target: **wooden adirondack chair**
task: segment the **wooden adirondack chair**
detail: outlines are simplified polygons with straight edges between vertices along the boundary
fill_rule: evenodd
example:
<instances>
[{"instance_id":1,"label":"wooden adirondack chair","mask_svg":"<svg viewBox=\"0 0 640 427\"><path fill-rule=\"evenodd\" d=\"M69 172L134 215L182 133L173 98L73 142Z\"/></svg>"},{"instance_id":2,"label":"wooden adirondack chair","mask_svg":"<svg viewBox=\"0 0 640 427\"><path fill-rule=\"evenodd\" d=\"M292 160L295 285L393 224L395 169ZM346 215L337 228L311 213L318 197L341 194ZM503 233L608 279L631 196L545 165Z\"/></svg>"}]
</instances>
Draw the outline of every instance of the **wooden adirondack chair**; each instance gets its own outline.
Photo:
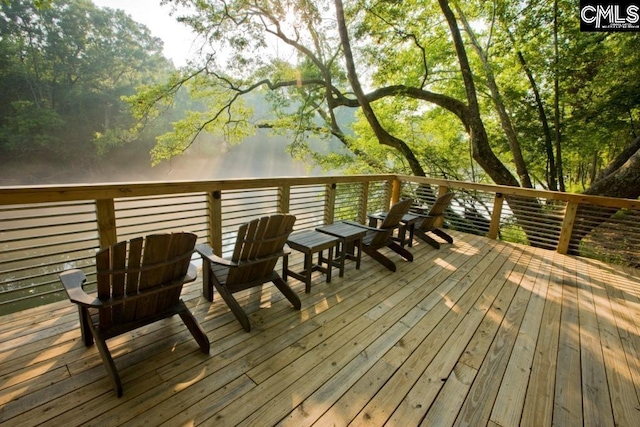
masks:
<instances>
[{"instance_id":1,"label":"wooden adirondack chair","mask_svg":"<svg viewBox=\"0 0 640 427\"><path fill-rule=\"evenodd\" d=\"M454 196L454 193L448 192L438 197L427 213L427 215L417 215L424 218L422 222L415 226L414 231L414 235L438 250L441 244L426 234L430 232L440 237L449 243L453 243L453 238L439 228L444 217L444 211L446 210Z\"/></svg>"},{"instance_id":2,"label":"wooden adirondack chair","mask_svg":"<svg viewBox=\"0 0 640 427\"><path fill-rule=\"evenodd\" d=\"M353 225L366 229L367 233L363 239L362 244L362 251L392 271L396 271L396 264L378 250L384 247L388 247L408 261L413 261L413 255L406 249L394 241L393 236L394 230L399 227L400 222L405 214L409 211L412 202L411 199L405 199L394 204L384 217L381 225L377 227L366 226L357 222L345 221Z\"/></svg>"},{"instance_id":3,"label":"wooden adirondack chair","mask_svg":"<svg viewBox=\"0 0 640 427\"><path fill-rule=\"evenodd\" d=\"M196 280L197 268L190 262L197 236L191 233L173 233L152 235L118 243L99 251L96 256L97 284L97 297L88 294L82 289L87 277L81 270L73 269L59 275L70 301L78 304L82 337L86 346L92 345L94 337L102 360L120 398L123 392L121 381L111 354L106 344L106 340L178 313L198 343L202 352L208 355L210 347L208 337L180 298L183 284Z\"/></svg>"},{"instance_id":4,"label":"wooden adirondack chair","mask_svg":"<svg viewBox=\"0 0 640 427\"><path fill-rule=\"evenodd\" d=\"M216 289L246 331L250 332L251 326L248 318L244 311L232 294L244 290L272 281L297 310L301 309L301 301L297 295L274 269L279 258L290 252L286 242L296 220L295 216L286 214L277 214L260 218L240 226L234 250L230 260L216 256L209 245L197 245L196 250L203 256L203 294L209 301L213 301L213 287Z\"/></svg>"}]
</instances>

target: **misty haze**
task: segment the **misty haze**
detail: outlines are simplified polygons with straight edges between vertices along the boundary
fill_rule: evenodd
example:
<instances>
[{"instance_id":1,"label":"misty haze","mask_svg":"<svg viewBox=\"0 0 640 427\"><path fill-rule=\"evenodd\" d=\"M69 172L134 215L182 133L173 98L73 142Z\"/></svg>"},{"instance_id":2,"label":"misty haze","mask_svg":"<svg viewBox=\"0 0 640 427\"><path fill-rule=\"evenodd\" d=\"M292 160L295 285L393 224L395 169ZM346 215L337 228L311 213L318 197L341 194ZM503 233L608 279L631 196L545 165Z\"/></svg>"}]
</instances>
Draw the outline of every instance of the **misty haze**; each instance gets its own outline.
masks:
<instances>
[{"instance_id":1,"label":"misty haze","mask_svg":"<svg viewBox=\"0 0 640 427\"><path fill-rule=\"evenodd\" d=\"M286 150L288 142L285 138L269 136L265 130L259 130L257 134L238 144L216 143L196 143L182 155L152 167L149 153L140 153L130 147L123 147L109 154L104 161L86 168L81 164L69 164L54 158L46 159L27 159L15 160L5 157L0 162L0 185L23 185L46 184L151 181L224 179L231 178L261 178L265 177L321 175L322 171L318 168L311 168L299 160L295 160Z\"/></svg>"}]
</instances>

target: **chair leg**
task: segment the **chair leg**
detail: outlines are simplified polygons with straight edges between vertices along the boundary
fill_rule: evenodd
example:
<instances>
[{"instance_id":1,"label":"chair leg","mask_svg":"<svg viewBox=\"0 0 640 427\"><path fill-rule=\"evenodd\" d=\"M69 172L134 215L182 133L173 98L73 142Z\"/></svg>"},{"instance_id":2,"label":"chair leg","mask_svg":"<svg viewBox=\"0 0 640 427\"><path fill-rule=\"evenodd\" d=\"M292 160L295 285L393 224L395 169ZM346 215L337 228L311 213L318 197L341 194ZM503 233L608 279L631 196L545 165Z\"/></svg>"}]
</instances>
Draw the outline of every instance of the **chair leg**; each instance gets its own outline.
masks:
<instances>
[{"instance_id":1,"label":"chair leg","mask_svg":"<svg viewBox=\"0 0 640 427\"><path fill-rule=\"evenodd\" d=\"M288 285L282 278L278 276L272 280L275 285L291 303L297 310L301 310L301 302L298 296Z\"/></svg>"},{"instance_id":2,"label":"chair leg","mask_svg":"<svg viewBox=\"0 0 640 427\"><path fill-rule=\"evenodd\" d=\"M102 338L96 330L92 328L92 332L94 333L95 340L98 350L108 374L111 379L115 389L118 397L122 397L123 391L122 384L114 362L109 350L106 344L106 340Z\"/></svg>"},{"instance_id":3,"label":"chair leg","mask_svg":"<svg viewBox=\"0 0 640 427\"><path fill-rule=\"evenodd\" d=\"M251 328L250 322L247 315L226 287L221 285L220 286L216 285L216 289L237 319L242 325L246 332L250 332Z\"/></svg>"},{"instance_id":4,"label":"chair leg","mask_svg":"<svg viewBox=\"0 0 640 427\"><path fill-rule=\"evenodd\" d=\"M440 244L421 230L415 230L415 236L419 238L431 246L436 249L440 249Z\"/></svg>"},{"instance_id":5,"label":"chair leg","mask_svg":"<svg viewBox=\"0 0 640 427\"><path fill-rule=\"evenodd\" d=\"M82 306L78 305L81 334L84 344L88 347L92 345L94 341L93 334L89 325L91 323L91 319L87 308Z\"/></svg>"},{"instance_id":6,"label":"chair leg","mask_svg":"<svg viewBox=\"0 0 640 427\"><path fill-rule=\"evenodd\" d=\"M193 315L186 306L182 300L180 300L178 306L178 312L183 322L187 327L190 332L199 345L201 350L205 354L209 354L210 350L210 343L208 338L205 332L199 324Z\"/></svg>"},{"instance_id":7,"label":"chair leg","mask_svg":"<svg viewBox=\"0 0 640 427\"><path fill-rule=\"evenodd\" d=\"M369 247L363 246L362 249L365 253L388 269L394 272L396 271L396 265L390 260L376 250L372 249Z\"/></svg>"},{"instance_id":8,"label":"chair leg","mask_svg":"<svg viewBox=\"0 0 640 427\"><path fill-rule=\"evenodd\" d=\"M449 235L440 229L435 229L431 231L446 241L451 244L453 243L453 239L452 236Z\"/></svg>"},{"instance_id":9,"label":"chair leg","mask_svg":"<svg viewBox=\"0 0 640 427\"><path fill-rule=\"evenodd\" d=\"M213 279L214 275L211 267L211 263L203 259L203 266L202 270L203 274L202 282L203 286L203 295L208 301L213 302L214 297L213 284Z\"/></svg>"},{"instance_id":10,"label":"chair leg","mask_svg":"<svg viewBox=\"0 0 640 427\"><path fill-rule=\"evenodd\" d=\"M388 243L388 247L408 261L411 262L413 261L413 254L403 247L394 242Z\"/></svg>"}]
</instances>

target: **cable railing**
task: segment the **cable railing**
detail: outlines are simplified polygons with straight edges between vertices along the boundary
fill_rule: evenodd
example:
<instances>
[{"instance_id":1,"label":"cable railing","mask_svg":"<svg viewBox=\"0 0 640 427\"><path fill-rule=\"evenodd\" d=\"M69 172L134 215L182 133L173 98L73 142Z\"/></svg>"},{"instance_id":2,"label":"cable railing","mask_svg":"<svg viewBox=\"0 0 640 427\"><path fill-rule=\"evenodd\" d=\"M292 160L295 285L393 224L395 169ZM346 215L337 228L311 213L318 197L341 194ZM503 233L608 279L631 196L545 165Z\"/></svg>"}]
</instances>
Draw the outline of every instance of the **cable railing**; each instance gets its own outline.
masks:
<instances>
[{"instance_id":1,"label":"cable railing","mask_svg":"<svg viewBox=\"0 0 640 427\"><path fill-rule=\"evenodd\" d=\"M58 273L70 268L82 268L88 276L88 290L95 284L94 256L98 249L119 241L158 232L191 231L198 235L199 242L208 242L217 254L224 255L232 249L238 225L257 217L278 212L297 215L296 230L310 229L339 220L353 220L366 223L368 213L384 211L395 201L409 196L413 201L412 211L425 213L438 195L448 191L454 192L455 196L445 215L444 227L497 239L505 240L636 267L640 266L640 201L618 199L407 176L387 175L358 175L350 176L250 179L86 185L0 187L0 315L59 300L65 297L58 280Z\"/></svg>"},{"instance_id":2,"label":"cable railing","mask_svg":"<svg viewBox=\"0 0 640 427\"><path fill-rule=\"evenodd\" d=\"M455 192L455 196L445 215L445 227L502 240L524 244L556 251L562 254L569 254L598 259L609 263L640 267L640 200L634 200L556 192L417 177L402 176L398 177L402 182L402 197L410 197L417 201L413 209L422 209L421 205L430 205L437 195L447 191Z\"/></svg>"}]
</instances>

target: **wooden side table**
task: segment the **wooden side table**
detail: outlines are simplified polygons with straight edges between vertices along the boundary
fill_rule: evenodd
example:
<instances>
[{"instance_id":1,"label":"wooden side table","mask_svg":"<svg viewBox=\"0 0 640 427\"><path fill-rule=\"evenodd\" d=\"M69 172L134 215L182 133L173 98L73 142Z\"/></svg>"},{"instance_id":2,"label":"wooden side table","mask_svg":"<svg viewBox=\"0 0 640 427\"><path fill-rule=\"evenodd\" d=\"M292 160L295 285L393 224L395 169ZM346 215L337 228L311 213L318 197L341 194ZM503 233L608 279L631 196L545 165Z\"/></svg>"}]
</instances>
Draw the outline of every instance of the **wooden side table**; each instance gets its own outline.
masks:
<instances>
[{"instance_id":1,"label":"wooden side table","mask_svg":"<svg viewBox=\"0 0 640 427\"><path fill-rule=\"evenodd\" d=\"M333 263L339 267L339 276L343 278L346 259L356 260L356 269L360 268L362 240L366 233L365 229L341 222L336 223L316 228L317 231L339 238L339 243L336 256Z\"/></svg>"},{"instance_id":2,"label":"wooden side table","mask_svg":"<svg viewBox=\"0 0 640 427\"><path fill-rule=\"evenodd\" d=\"M327 283L331 281L331 273L333 262L334 249L339 241L337 238L314 230L299 231L301 232L292 233L287 241L288 246L292 249L302 252L305 256L304 265L304 270L297 272L293 271L288 268L288 255L283 256L283 278L286 282L288 275L289 275L305 283L305 292L309 294L311 287L311 275L313 271L319 271L325 274ZM322 265L324 258L321 253L326 249L328 250L327 264L326 267ZM318 264L313 264L313 254L318 253Z\"/></svg>"}]
</instances>

